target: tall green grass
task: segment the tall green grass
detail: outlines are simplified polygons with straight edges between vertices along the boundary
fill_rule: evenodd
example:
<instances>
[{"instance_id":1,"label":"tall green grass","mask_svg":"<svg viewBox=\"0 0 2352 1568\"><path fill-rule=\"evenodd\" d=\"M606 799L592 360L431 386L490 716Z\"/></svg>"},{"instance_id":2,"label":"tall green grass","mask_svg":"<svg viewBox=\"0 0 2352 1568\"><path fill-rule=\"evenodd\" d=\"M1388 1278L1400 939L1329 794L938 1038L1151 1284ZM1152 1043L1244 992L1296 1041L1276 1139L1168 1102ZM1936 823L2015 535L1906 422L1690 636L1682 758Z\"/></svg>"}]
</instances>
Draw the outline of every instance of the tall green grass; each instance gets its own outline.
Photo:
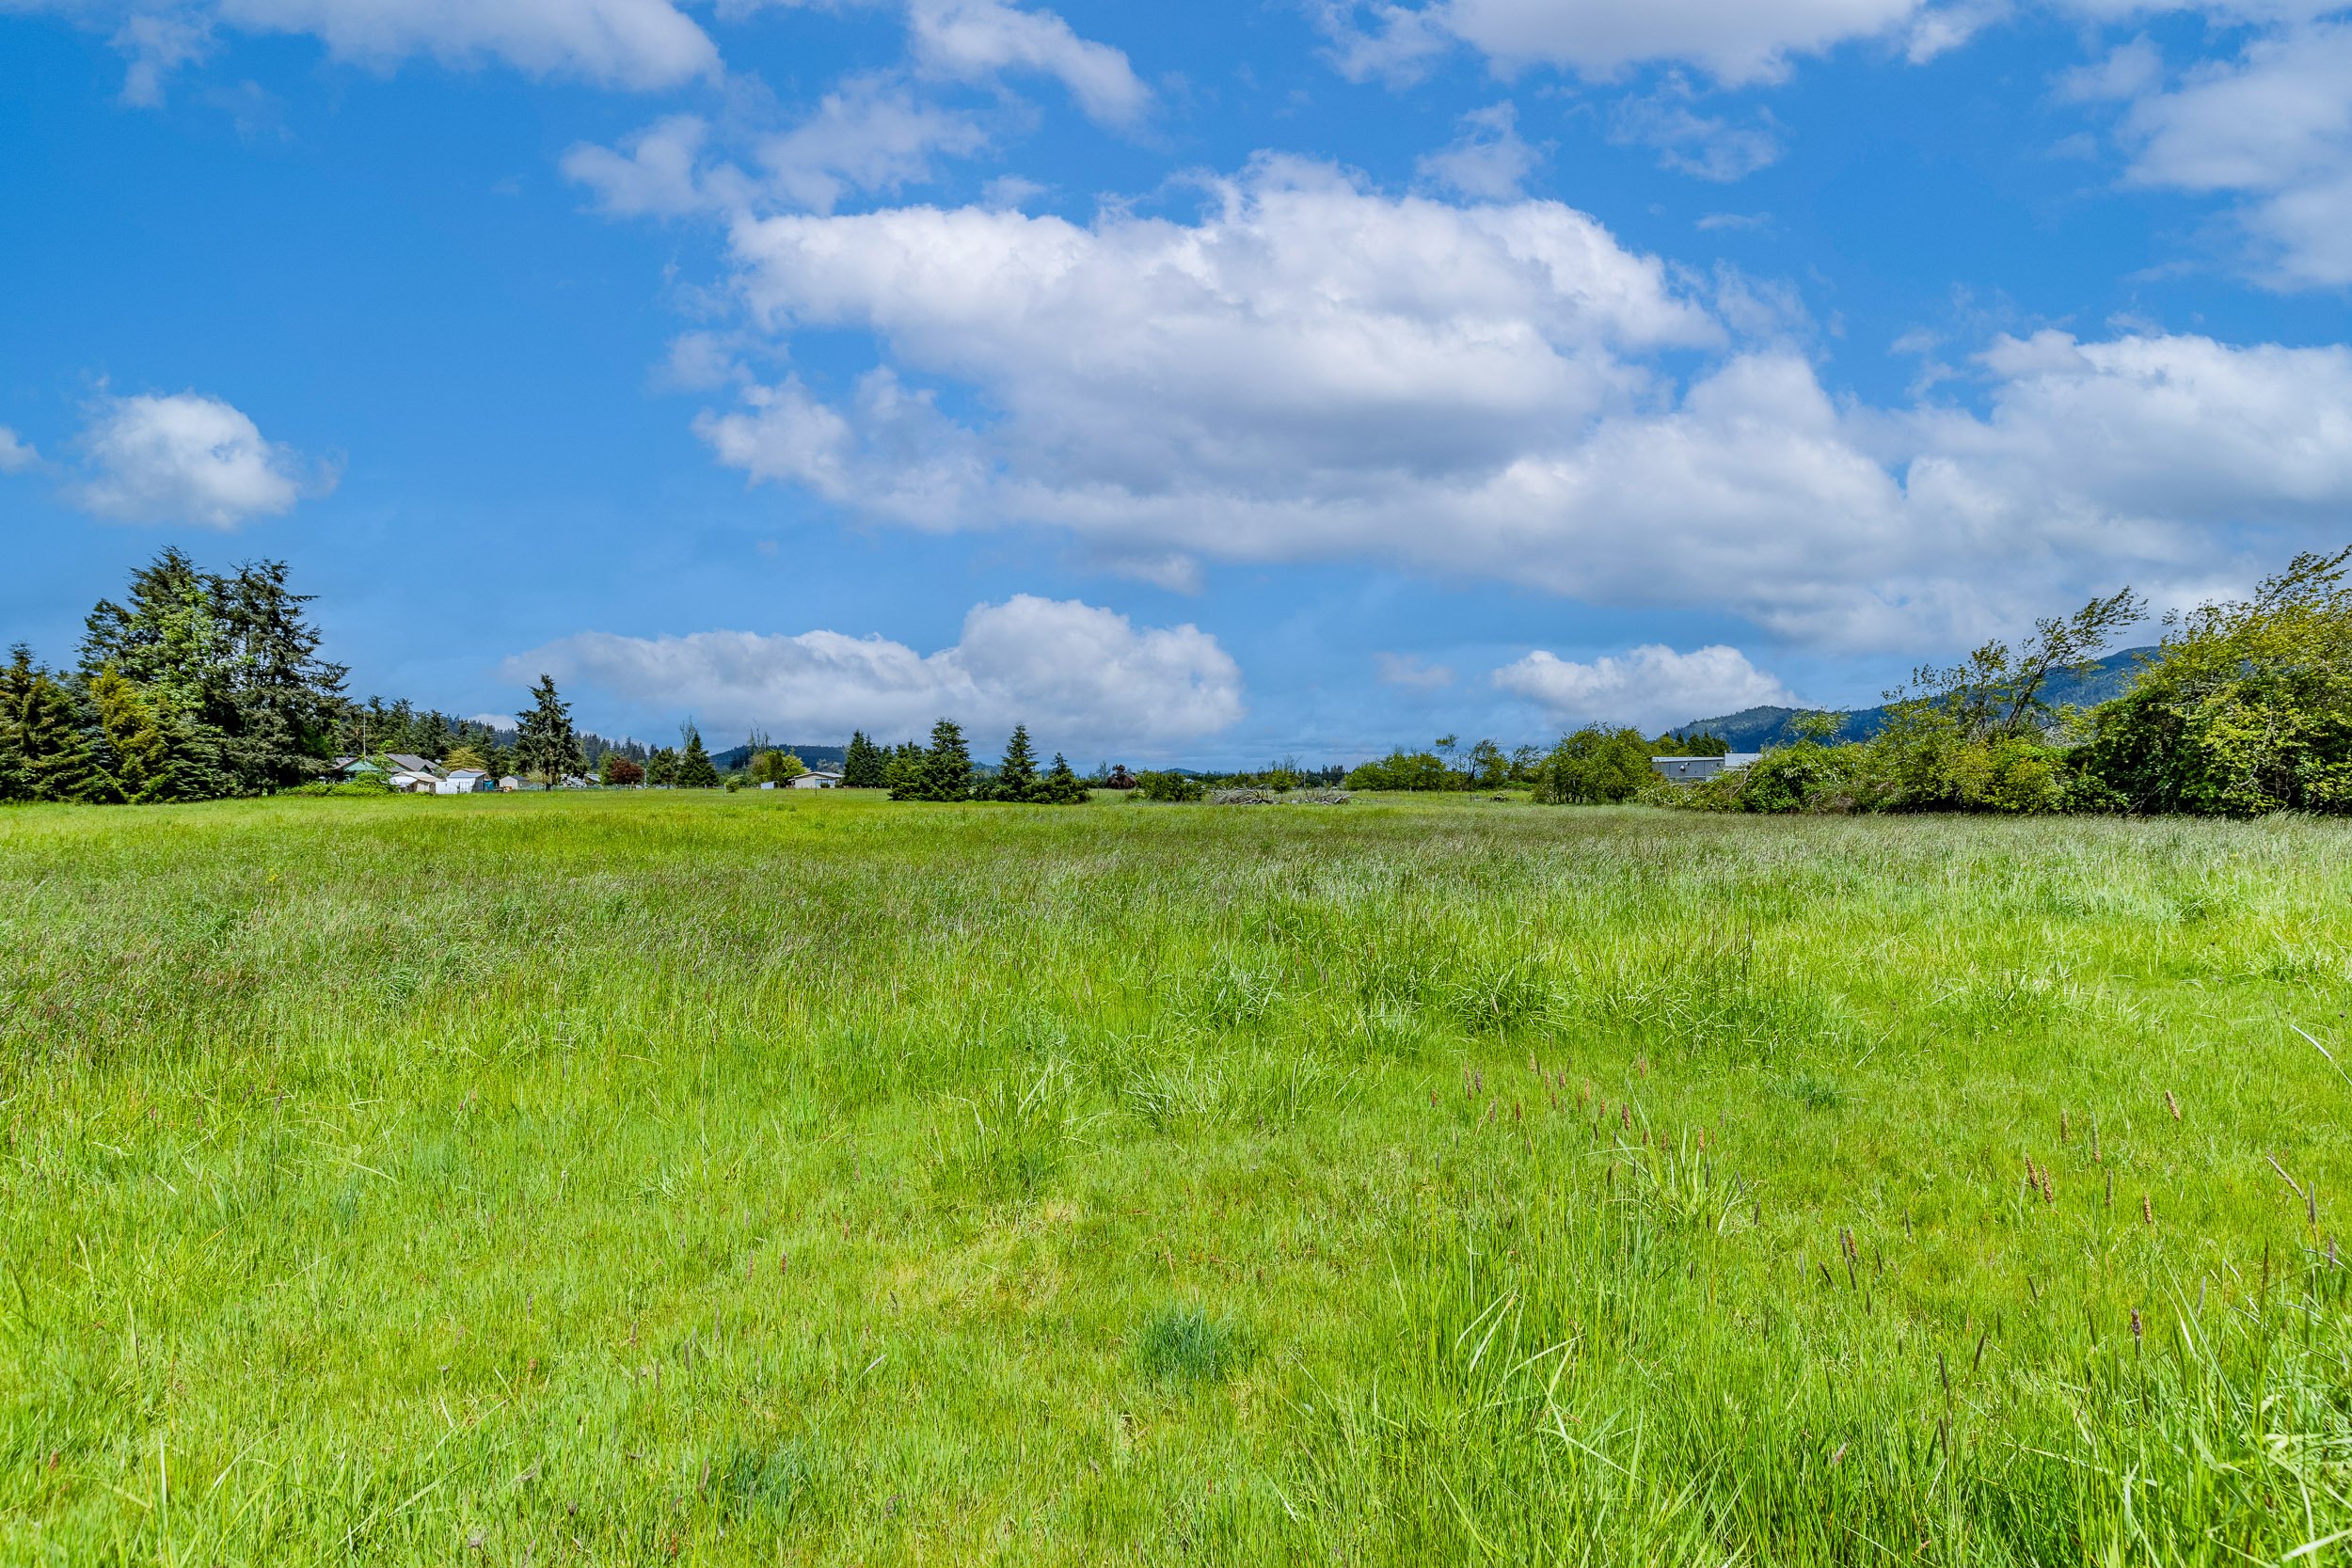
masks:
<instances>
[{"instance_id":1,"label":"tall green grass","mask_svg":"<svg viewBox=\"0 0 2352 1568\"><path fill-rule=\"evenodd\" d=\"M2328 1562L2352 1554L2352 1379L2338 1197L2351 1183L2352 1029L2352 831L2334 824L1754 819L1452 800L1302 807L924 808L844 797L633 796L275 802L0 814L0 1554L6 1563L891 1561Z\"/></svg>"}]
</instances>

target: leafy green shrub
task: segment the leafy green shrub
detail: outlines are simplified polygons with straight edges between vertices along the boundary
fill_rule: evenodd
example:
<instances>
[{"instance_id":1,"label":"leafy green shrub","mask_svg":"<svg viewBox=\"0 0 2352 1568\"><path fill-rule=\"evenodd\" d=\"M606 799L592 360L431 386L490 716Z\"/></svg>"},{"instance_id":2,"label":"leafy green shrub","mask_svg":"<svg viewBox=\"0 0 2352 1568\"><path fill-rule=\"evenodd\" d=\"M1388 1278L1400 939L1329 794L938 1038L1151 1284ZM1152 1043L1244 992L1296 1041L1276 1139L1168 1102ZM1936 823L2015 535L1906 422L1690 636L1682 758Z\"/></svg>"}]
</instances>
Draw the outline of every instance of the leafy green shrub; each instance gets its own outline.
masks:
<instances>
[{"instance_id":1,"label":"leafy green shrub","mask_svg":"<svg viewBox=\"0 0 2352 1568\"><path fill-rule=\"evenodd\" d=\"M1534 800L1540 803L1620 803L1650 792L1659 781L1650 764L1651 745L1636 729L1589 726L1565 736L1535 770Z\"/></svg>"},{"instance_id":2,"label":"leafy green shrub","mask_svg":"<svg viewBox=\"0 0 2352 1568\"><path fill-rule=\"evenodd\" d=\"M1456 788L1459 780L1434 752L1424 752L1407 753L1400 747L1387 757L1360 765L1346 775L1343 786L1352 790L1439 791Z\"/></svg>"},{"instance_id":3,"label":"leafy green shrub","mask_svg":"<svg viewBox=\"0 0 2352 1568\"><path fill-rule=\"evenodd\" d=\"M348 798L376 798L395 793L388 780L380 774L363 773L343 781L317 780L283 792L290 795L309 797Z\"/></svg>"},{"instance_id":4,"label":"leafy green shrub","mask_svg":"<svg viewBox=\"0 0 2352 1568\"><path fill-rule=\"evenodd\" d=\"M1205 788L1199 781L1182 773L1168 771L1146 771L1136 776L1137 785L1136 797L1144 800L1169 803L1201 800Z\"/></svg>"},{"instance_id":5,"label":"leafy green shrub","mask_svg":"<svg viewBox=\"0 0 2352 1568\"><path fill-rule=\"evenodd\" d=\"M2174 624L2161 657L2143 670L2132 692L2091 712L2075 761L2081 802L2119 810L2245 816L2283 809L2333 813L2352 812L2352 591L2343 582L2352 549L2330 556L2301 555L2248 601L2208 604Z\"/></svg>"}]
</instances>

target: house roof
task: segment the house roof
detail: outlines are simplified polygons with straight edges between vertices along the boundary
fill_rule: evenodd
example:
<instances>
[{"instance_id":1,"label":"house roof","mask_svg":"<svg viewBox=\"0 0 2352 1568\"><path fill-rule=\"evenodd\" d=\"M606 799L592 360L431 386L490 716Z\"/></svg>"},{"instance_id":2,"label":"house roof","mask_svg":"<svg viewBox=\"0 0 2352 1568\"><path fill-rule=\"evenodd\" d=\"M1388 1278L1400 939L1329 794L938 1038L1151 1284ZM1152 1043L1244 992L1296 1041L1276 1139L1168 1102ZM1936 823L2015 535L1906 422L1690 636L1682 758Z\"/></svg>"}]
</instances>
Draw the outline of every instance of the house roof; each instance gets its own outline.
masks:
<instances>
[{"instance_id":1,"label":"house roof","mask_svg":"<svg viewBox=\"0 0 2352 1568\"><path fill-rule=\"evenodd\" d=\"M387 753L389 760L400 768L410 772L433 776L436 772L435 765L427 759L418 755L407 753Z\"/></svg>"}]
</instances>

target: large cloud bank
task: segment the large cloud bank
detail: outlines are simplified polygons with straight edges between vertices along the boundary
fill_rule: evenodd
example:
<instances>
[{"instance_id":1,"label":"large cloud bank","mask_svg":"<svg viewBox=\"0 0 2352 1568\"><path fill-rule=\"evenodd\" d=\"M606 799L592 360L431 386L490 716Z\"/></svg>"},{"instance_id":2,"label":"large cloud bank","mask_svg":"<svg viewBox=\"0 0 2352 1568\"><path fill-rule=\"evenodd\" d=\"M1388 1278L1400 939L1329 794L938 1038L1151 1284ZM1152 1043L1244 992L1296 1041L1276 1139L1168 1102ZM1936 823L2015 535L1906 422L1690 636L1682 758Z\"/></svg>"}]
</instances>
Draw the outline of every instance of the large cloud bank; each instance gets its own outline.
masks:
<instances>
[{"instance_id":1,"label":"large cloud bank","mask_svg":"<svg viewBox=\"0 0 2352 1568\"><path fill-rule=\"evenodd\" d=\"M1136 627L1124 615L1083 603L1020 595L971 610L956 645L926 655L896 641L818 630L789 636L720 630L653 639L586 632L509 659L506 676L525 683L543 672L650 712L693 712L707 734L722 737L756 725L793 740L832 741L859 727L885 741L922 734L943 715L964 724L983 749L1025 721L1041 747L1088 761L1118 752L1144 755L1223 730L1243 715L1241 673L1215 638L1192 626Z\"/></svg>"},{"instance_id":2,"label":"large cloud bank","mask_svg":"<svg viewBox=\"0 0 2352 1568\"><path fill-rule=\"evenodd\" d=\"M1382 194L1327 166L1269 159L1223 185L1195 222L1107 212L1089 224L979 208L739 216L731 229L736 287L751 324L780 341L813 327L870 333L884 360L846 396L829 400L797 379L749 386L739 406L707 412L699 428L720 459L757 480L795 483L854 511L935 530L1041 524L1077 536L1101 559L1276 561L1372 558L1431 575L1493 578L1608 602L1724 606L1778 633L1816 642L1907 646L1972 634L1997 619L1995 580L2029 573L2042 600L2121 582L2202 585L2235 556L2234 530L2311 532L2352 503L2352 353L2146 332L2089 341L2055 332L1995 341L1973 362L1974 402L1875 409L1832 394L1803 350L1777 333L1761 293L1730 277L1700 281L1626 247L1592 217L1554 201L1468 204ZM951 417L936 393L969 388L985 415Z\"/></svg>"}]
</instances>

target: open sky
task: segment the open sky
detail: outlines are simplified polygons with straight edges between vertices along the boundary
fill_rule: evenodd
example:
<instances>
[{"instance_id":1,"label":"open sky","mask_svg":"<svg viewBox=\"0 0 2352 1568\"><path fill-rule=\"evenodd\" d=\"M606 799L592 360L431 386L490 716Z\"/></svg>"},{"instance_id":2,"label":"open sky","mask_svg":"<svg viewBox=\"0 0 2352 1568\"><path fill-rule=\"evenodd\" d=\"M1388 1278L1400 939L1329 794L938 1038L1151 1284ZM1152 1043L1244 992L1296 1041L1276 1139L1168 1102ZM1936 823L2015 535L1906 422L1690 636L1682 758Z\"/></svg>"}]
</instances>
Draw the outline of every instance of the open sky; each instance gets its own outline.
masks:
<instances>
[{"instance_id":1,"label":"open sky","mask_svg":"<svg viewBox=\"0 0 2352 1568\"><path fill-rule=\"evenodd\" d=\"M2162 607L2247 588L2298 550L2352 544L2352 8L2318 0L0 0L0 636L70 662L87 607L167 542L218 566L257 555L290 560L354 686L463 714L511 713L546 669L590 728L661 740L689 714L716 738L914 735L946 712L992 747L1016 718L1078 762L1349 757L1448 732L1530 741L1590 718L1660 725L1769 701L1864 705L1908 671L2129 582Z\"/></svg>"}]
</instances>

